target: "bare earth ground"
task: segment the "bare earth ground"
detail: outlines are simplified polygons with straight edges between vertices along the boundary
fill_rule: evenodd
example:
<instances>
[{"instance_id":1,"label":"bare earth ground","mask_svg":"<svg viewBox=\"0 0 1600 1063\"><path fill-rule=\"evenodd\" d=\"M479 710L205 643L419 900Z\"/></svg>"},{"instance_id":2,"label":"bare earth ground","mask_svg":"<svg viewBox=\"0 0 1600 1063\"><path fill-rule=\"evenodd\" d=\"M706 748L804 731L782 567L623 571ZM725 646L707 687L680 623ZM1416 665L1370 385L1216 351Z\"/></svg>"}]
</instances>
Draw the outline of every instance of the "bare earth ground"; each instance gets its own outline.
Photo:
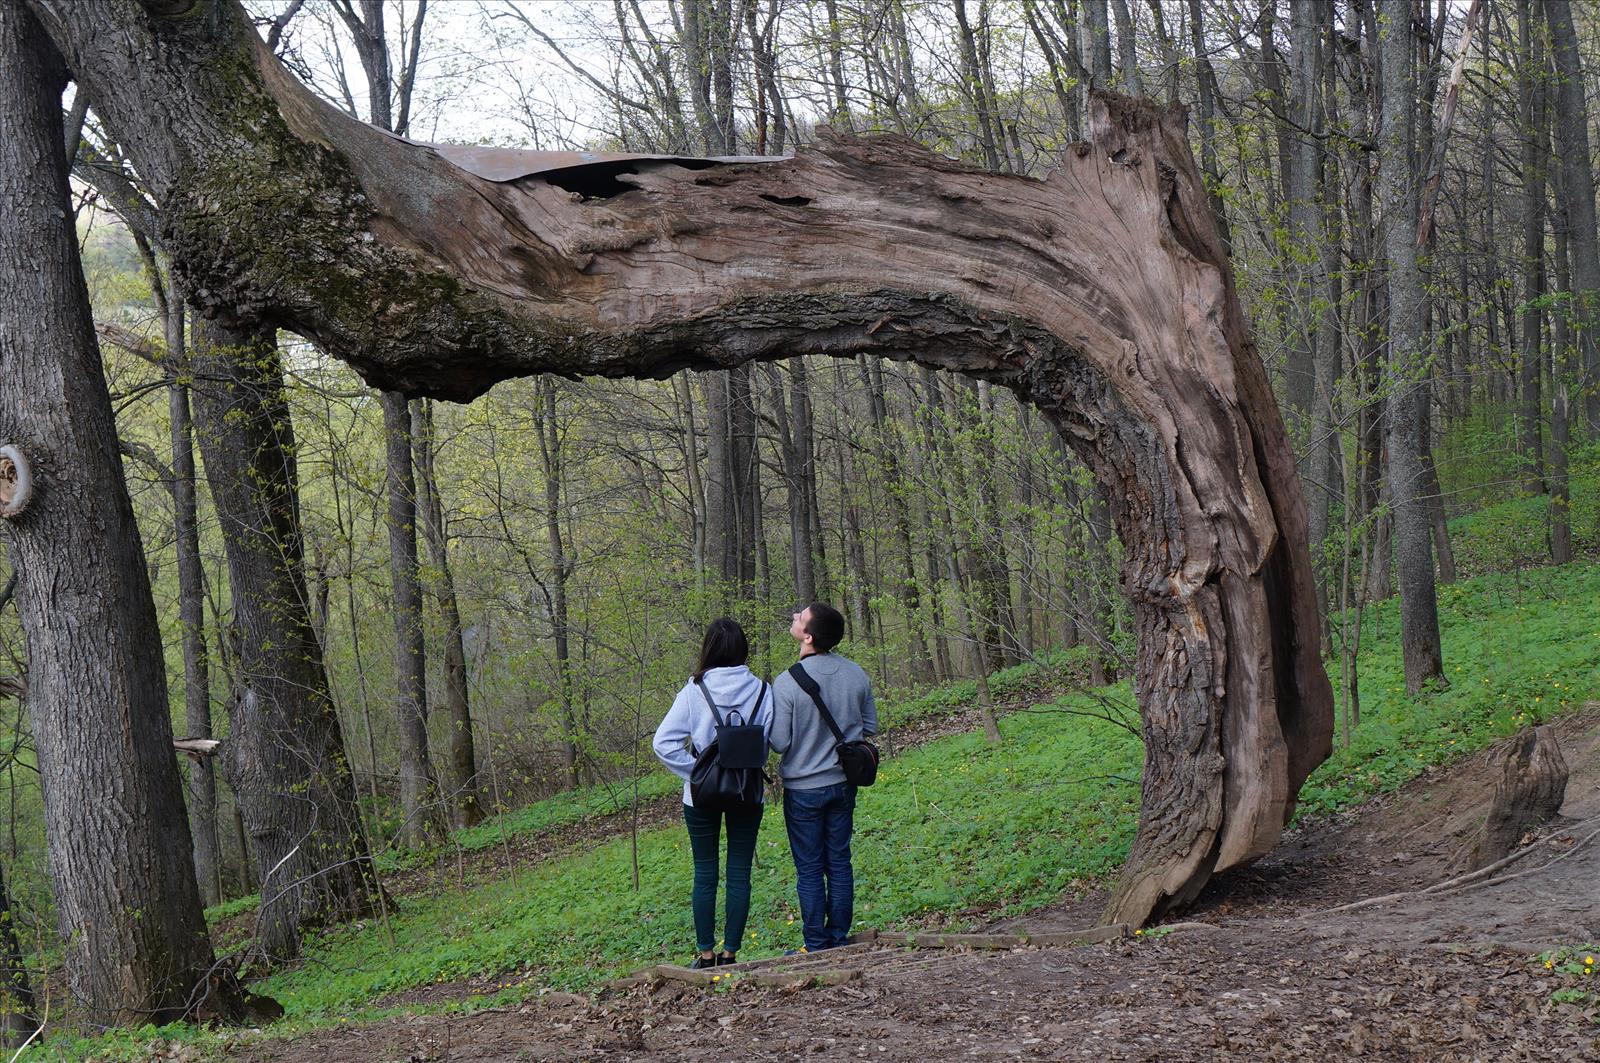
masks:
<instances>
[{"instance_id":1,"label":"bare earth ground","mask_svg":"<svg viewBox=\"0 0 1600 1063\"><path fill-rule=\"evenodd\" d=\"M1185 930L1075 949L1022 949L998 953L935 950L879 955L862 978L844 985L795 991L738 984L718 992L668 982L590 998L555 993L520 1008L457 1016L412 1016L275 1043L239 1044L237 1057L265 1063L293 1060L405 1061L787 1059L815 1056L893 1060L961 1058L1122 1061L1285 1060L1528 1060L1600 1058L1600 1008L1550 1002L1550 993L1576 981L1532 962L1532 954L1556 945L1600 944L1600 841L1578 844L1600 829L1600 707L1593 706L1558 727L1571 775L1562 817L1543 833L1552 842L1501 872L1517 878L1448 894L1412 896L1352 911L1327 912L1339 904L1419 888L1448 877L1450 856L1481 819L1489 794L1481 752L1336 820L1304 827L1255 867L1220 878L1185 916ZM1100 899L1091 897L995 929L1080 927L1091 921Z\"/></svg>"}]
</instances>

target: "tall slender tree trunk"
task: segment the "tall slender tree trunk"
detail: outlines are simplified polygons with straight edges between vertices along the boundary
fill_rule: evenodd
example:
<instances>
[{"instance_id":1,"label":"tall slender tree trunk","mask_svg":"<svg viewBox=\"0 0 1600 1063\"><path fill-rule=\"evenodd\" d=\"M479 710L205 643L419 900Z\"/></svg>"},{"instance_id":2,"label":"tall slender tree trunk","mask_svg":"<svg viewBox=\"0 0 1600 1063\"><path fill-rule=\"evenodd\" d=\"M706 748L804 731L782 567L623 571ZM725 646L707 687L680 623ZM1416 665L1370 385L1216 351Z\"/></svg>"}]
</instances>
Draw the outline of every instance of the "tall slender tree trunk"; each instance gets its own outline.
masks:
<instances>
[{"instance_id":1,"label":"tall slender tree trunk","mask_svg":"<svg viewBox=\"0 0 1600 1063\"><path fill-rule=\"evenodd\" d=\"M204 623L204 573L198 533L197 486L188 386L183 377L186 366L184 302L174 284L166 294L165 332L168 364L175 377L168 390L173 480L172 490L185 680L185 737L204 739L212 738L209 668ZM222 899L216 789L212 758L195 757L189 763L189 807L196 872L203 904L211 907Z\"/></svg>"},{"instance_id":2,"label":"tall slender tree trunk","mask_svg":"<svg viewBox=\"0 0 1600 1063\"><path fill-rule=\"evenodd\" d=\"M395 656L397 732L399 736L399 769L402 824L400 839L412 847L426 846L438 837L438 796L429 754L425 640L422 619L422 595L416 531L416 490L412 462L411 416L407 397L397 392L385 391L380 394L386 443L387 522L390 551L390 572L396 635Z\"/></svg>"},{"instance_id":3,"label":"tall slender tree trunk","mask_svg":"<svg viewBox=\"0 0 1600 1063\"><path fill-rule=\"evenodd\" d=\"M1137 96L1143 95L1145 91L1137 60L1137 38L1128 0L1110 0L1115 24L1118 65L1119 89L1127 94Z\"/></svg>"},{"instance_id":4,"label":"tall slender tree trunk","mask_svg":"<svg viewBox=\"0 0 1600 1063\"><path fill-rule=\"evenodd\" d=\"M706 575L706 493L701 474L700 435L696 422L696 412L692 387L687 374L680 373L672 377L678 412L682 426L693 562L697 588L703 589Z\"/></svg>"},{"instance_id":5,"label":"tall slender tree trunk","mask_svg":"<svg viewBox=\"0 0 1600 1063\"><path fill-rule=\"evenodd\" d=\"M196 383L191 392L196 433L224 543L236 634L235 696L230 701L230 735L223 748L223 771L236 798L262 878L257 933L260 946L270 957L287 958L298 954L300 929L369 915L374 909L376 883L360 819L343 736L310 620L299 513L295 439L273 330L236 331L204 319L195 321L191 362Z\"/></svg>"},{"instance_id":6,"label":"tall slender tree trunk","mask_svg":"<svg viewBox=\"0 0 1600 1063\"><path fill-rule=\"evenodd\" d=\"M1570 394L1575 358L1569 321L1570 307L1559 307L1553 318L1550 370L1552 393L1549 468L1550 472L1549 535L1551 560L1553 564L1566 564L1573 560L1568 452L1571 418ZM1570 291L1570 244L1564 209L1558 207L1552 212L1555 225L1553 268L1556 291Z\"/></svg>"},{"instance_id":7,"label":"tall slender tree trunk","mask_svg":"<svg viewBox=\"0 0 1600 1063\"><path fill-rule=\"evenodd\" d=\"M1382 0L1380 33L1382 62L1381 84L1383 117L1379 145L1379 191L1384 207L1384 247L1388 270L1390 355L1386 382L1389 390L1386 437L1401 598L1401 635L1407 689L1415 695L1427 684L1445 682L1437 612L1431 517L1427 501L1428 483L1424 452L1427 421L1423 404L1428 401L1428 369L1422 318L1423 294L1415 241L1418 212L1415 173L1413 42L1410 0Z\"/></svg>"},{"instance_id":8,"label":"tall slender tree trunk","mask_svg":"<svg viewBox=\"0 0 1600 1063\"><path fill-rule=\"evenodd\" d=\"M27 642L28 694L43 801L49 867L65 949L64 967L82 1021L90 1025L172 1021L194 1010L214 959L198 893L181 783L174 760L161 639L142 547L118 452L116 430L73 230L60 104L67 73L61 59L27 7L0 3L0 202L7 204L0 242L0 436L19 442L33 465L36 489L27 509L7 523L10 554L18 575L17 605Z\"/></svg>"},{"instance_id":9,"label":"tall slender tree trunk","mask_svg":"<svg viewBox=\"0 0 1600 1063\"><path fill-rule=\"evenodd\" d=\"M1538 303L1544 293L1545 190L1544 171L1549 154L1541 37L1536 31L1531 0L1517 0L1519 117L1521 128L1523 253L1522 258L1522 310L1519 376L1520 406L1518 441L1522 456L1524 490L1533 495L1544 492L1541 377L1544 359L1541 344L1545 317Z\"/></svg>"},{"instance_id":10,"label":"tall slender tree trunk","mask_svg":"<svg viewBox=\"0 0 1600 1063\"><path fill-rule=\"evenodd\" d=\"M446 783L456 829L471 827L483 819L475 749L461 616L449 554L448 537L436 464L436 444L432 400L416 400L412 409L414 464L417 475L419 509L432 563L434 591L442 623L445 708L450 727L449 775Z\"/></svg>"},{"instance_id":11,"label":"tall slender tree trunk","mask_svg":"<svg viewBox=\"0 0 1600 1063\"><path fill-rule=\"evenodd\" d=\"M1197 107L1196 120L1199 128L1201 147L1201 169L1206 186L1208 203L1220 236L1226 246L1231 246L1232 241L1225 208L1221 196L1221 181L1218 158L1216 124L1216 99L1219 89L1205 38L1202 0L1188 0L1189 21L1197 91Z\"/></svg>"},{"instance_id":12,"label":"tall slender tree trunk","mask_svg":"<svg viewBox=\"0 0 1600 1063\"><path fill-rule=\"evenodd\" d=\"M1544 9L1550 34L1556 69L1556 130L1563 175L1562 185L1570 247L1576 330L1582 370L1582 409L1586 423L1583 431L1591 437L1600 432L1600 240L1596 220L1596 183L1590 152L1586 82L1569 0L1545 0Z\"/></svg>"},{"instance_id":13,"label":"tall slender tree trunk","mask_svg":"<svg viewBox=\"0 0 1600 1063\"><path fill-rule=\"evenodd\" d=\"M957 35L965 77L964 82L977 124L986 163L990 169L998 171L1003 167L1000 151L1003 147L1003 139L997 129L997 116L992 114L990 100L980 73L976 39L968 17L965 0L952 0L954 14L957 25Z\"/></svg>"},{"instance_id":14,"label":"tall slender tree trunk","mask_svg":"<svg viewBox=\"0 0 1600 1063\"><path fill-rule=\"evenodd\" d=\"M1083 38L1081 47L1083 52L1088 58L1087 66L1092 88L1110 89L1114 77L1112 57L1111 31L1106 0L1082 0L1080 25Z\"/></svg>"},{"instance_id":15,"label":"tall slender tree trunk","mask_svg":"<svg viewBox=\"0 0 1600 1063\"><path fill-rule=\"evenodd\" d=\"M558 404L555 382L547 376L540 376L535 387L535 426L538 438L543 479L543 513L548 553L549 575L544 589L557 671L557 694L563 732L561 744L568 785L574 789L581 784L580 741L583 737L576 705L574 667L572 659L568 588L571 566L562 524L565 477L565 453L563 436L558 418Z\"/></svg>"},{"instance_id":16,"label":"tall slender tree trunk","mask_svg":"<svg viewBox=\"0 0 1600 1063\"><path fill-rule=\"evenodd\" d=\"M736 581L739 597L748 596L755 580L757 544L757 506L761 503L757 487L756 415L751 388L751 366L745 365L728 371L729 421L729 480L735 554L729 575Z\"/></svg>"}]
</instances>

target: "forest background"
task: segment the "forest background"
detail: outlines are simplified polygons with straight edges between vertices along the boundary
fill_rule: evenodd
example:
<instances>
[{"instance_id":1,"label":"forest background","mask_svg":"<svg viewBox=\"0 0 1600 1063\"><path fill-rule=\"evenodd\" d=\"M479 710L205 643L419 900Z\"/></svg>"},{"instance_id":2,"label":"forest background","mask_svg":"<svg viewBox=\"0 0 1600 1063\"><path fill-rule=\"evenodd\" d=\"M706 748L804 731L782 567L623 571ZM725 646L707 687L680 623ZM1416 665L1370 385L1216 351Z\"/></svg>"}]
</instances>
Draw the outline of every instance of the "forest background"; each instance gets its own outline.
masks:
<instances>
[{"instance_id":1,"label":"forest background","mask_svg":"<svg viewBox=\"0 0 1600 1063\"><path fill-rule=\"evenodd\" d=\"M324 96L362 119L421 140L688 155L777 155L807 149L820 132L894 133L990 169L1041 176L1085 131L1093 85L1185 106L1258 345L1283 402L1301 466L1345 734L1360 721L1353 673L1360 608L1393 593L1405 520L1422 529L1429 555L1410 575L1445 582L1495 567L1561 563L1600 547L1594 499L1568 498L1568 467L1591 456L1600 418L1593 293L1600 290L1590 121L1600 25L1588 4L1422 0L1412 6L1411 70L1379 67L1380 12L1372 4L1126 0L688 0L542 3L292 1L250 5L271 45ZM897 363L792 360L658 381L510 380L468 406L378 395L346 366L286 334L279 341L309 610L372 846L415 846L557 790L644 771L642 743L688 670L704 621L728 612L751 630L758 673L786 664L788 611L813 598L836 602L850 621L848 648L892 695L967 677L978 680L1007 665L1072 649L1096 686L1132 667L1117 540L1090 477L1039 419L1001 387ZM176 732L226 739L241 645L218 505L198 490L191 552L182 493L188 394L218 383L170 358L185 333L162 254L136 223L139 178L81 105L75 165L81 239L131 490L162 623ZM54 921L26 705L6 700L8 832L2 850L19 934L39 943ZM204 757L184 761L202 898L210 904L253 893L262 875L232 790ZM1492 558L1456 553L1445 522L1453 515L1515 497L1524 515ZM1430 227L1415 271L1395 272L1383 242L1403 212ZM1396 431L1415 433L1423 465L1399 474L1386 462ZM1412 138L1396 147L1378 137L1396 100L1407 100ZM19 624L7 613L2 634L14 676L26 672ZM1416 332L1392 344L1395 303L1416 308ZM1449 661L1407 679L1447 683ZM200 581L183 579L184 559L199 558Z\"/></svg>"}]
</instances>

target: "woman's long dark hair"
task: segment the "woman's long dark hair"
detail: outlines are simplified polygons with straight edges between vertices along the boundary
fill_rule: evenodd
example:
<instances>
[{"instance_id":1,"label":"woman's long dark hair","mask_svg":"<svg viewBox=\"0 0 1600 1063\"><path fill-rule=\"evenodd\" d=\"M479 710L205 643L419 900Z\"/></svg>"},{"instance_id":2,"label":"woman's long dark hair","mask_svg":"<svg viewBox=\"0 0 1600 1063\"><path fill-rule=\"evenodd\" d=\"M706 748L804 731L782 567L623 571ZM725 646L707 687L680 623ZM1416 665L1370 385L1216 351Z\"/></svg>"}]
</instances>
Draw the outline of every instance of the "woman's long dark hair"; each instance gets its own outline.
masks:
<instances>
[{"instance_id":1,"label":"woman's long dark hair","mask_svg":"<svg viewBox=\"0 0 1600 1063\"><path fill-rule=\"evenodd\" d=\"M747 638L740 624L733 619L724 617L713 621L707 628L693 676L697 681L703 678L705 672L714 668L747 664L749 652Z\"/></svg>"}]
</instances>

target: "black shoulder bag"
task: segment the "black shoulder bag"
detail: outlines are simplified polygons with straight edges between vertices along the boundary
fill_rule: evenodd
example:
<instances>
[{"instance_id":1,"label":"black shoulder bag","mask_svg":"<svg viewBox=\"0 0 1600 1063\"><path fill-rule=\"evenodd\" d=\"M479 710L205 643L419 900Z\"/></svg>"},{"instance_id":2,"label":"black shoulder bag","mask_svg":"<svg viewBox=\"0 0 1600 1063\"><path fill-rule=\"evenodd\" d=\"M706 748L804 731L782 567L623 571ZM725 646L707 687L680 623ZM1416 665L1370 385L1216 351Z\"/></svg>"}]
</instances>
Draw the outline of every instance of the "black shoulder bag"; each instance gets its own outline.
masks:
<instances>
[{"instance_id":1,"label":"black shoulder bag","mask_svg":"<svg viewBox=\"0 0 1600 1063\"><path fill-rule=\"evenodd\" d=\"M871 786L875 782L879 763L879 751L873 743L865 740L845 741L843 733L825 704L819 686L798 661L787 672L813 700L824 721L836 739L835 751L847 782L860 787Z\"/></svg>"},{"instance_id":2,"label":"black shoulder bag","mask_svg":"<svg viewBox=\"0 0 1600 1063\"><path fill-rule=\"evenodd\" d=\"M697 679L696 684L712 713L716 724L716 740L698 753L690 774L690 794L694 807L712 811L744 810L760 803L764 779L762 768L766 755L766 743L763 728L754 722L768 689L764 681L751 713L752 723L743 723L737 710L730 711L725 721L702 681Z\"/></svg>"}]
</instances>

